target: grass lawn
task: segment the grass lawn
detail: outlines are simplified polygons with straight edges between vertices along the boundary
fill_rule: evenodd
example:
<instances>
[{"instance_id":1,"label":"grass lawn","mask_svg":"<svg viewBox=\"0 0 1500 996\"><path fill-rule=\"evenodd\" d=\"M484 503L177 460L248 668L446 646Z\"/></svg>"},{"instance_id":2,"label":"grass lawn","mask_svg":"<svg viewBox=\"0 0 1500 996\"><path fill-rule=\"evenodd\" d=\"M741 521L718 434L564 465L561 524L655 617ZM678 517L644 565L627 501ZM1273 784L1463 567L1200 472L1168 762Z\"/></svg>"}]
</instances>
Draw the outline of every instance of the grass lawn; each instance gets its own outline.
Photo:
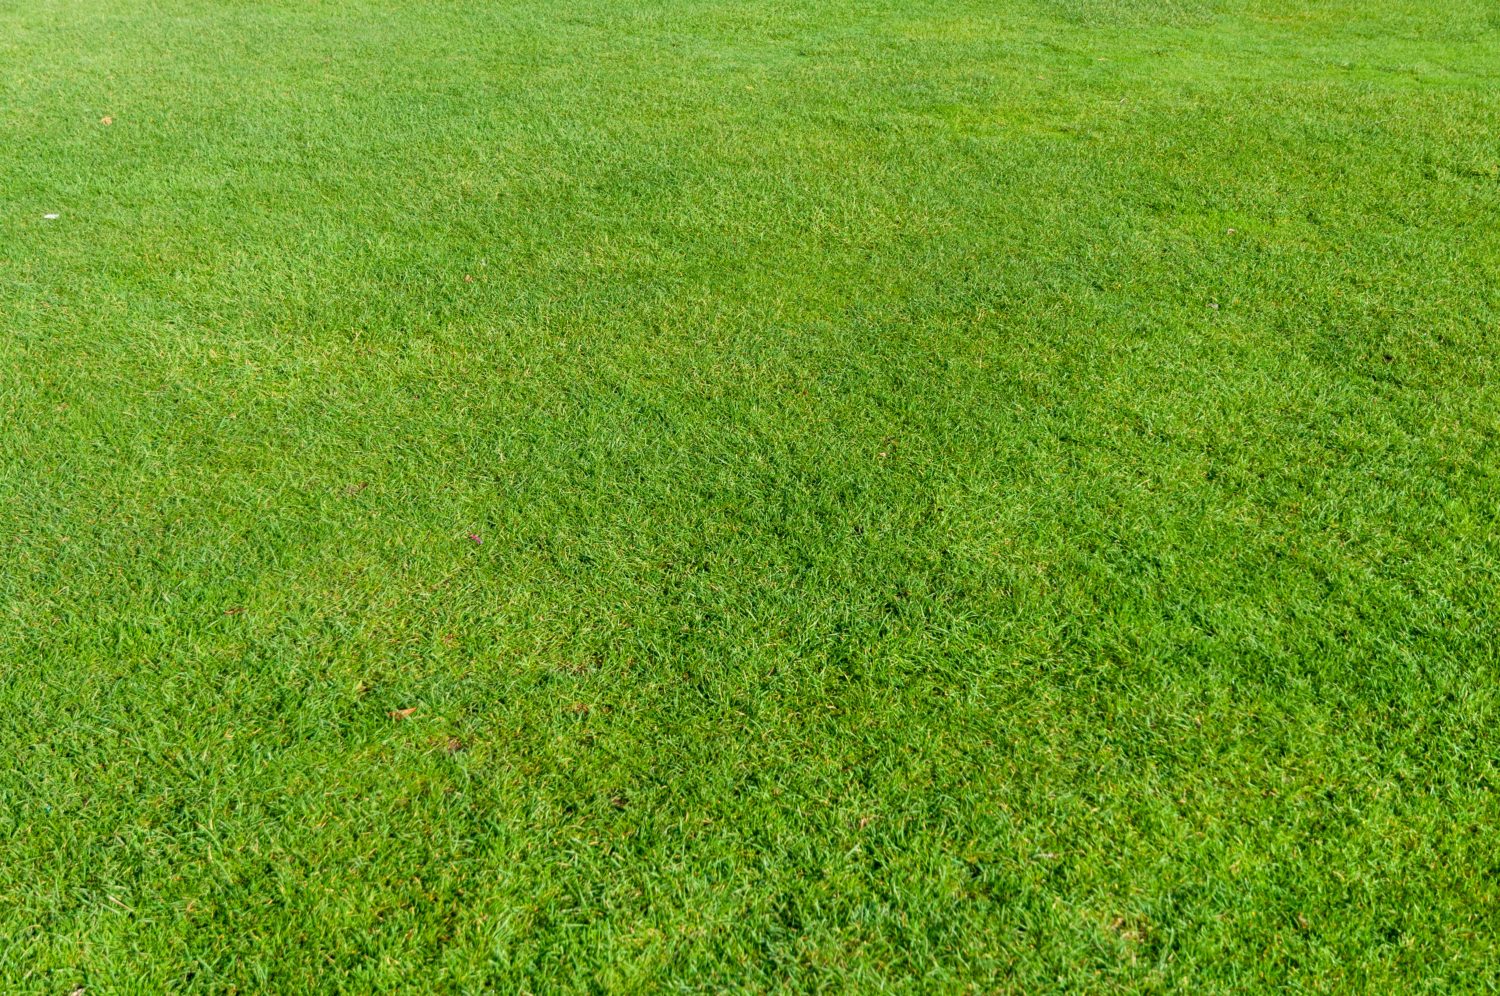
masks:
<instances>
[{"instance_id":1,"label":"grass lawn","mask_svg":"<svg viewBox=\"0 0 1500 996\"><path fill-rule=\"evenodd\" d=\"M0 989L7 993L738 991L1473 991L1500 986L1500 15L1492 0L423 0L0 0L0 752Z\"/></svg>"}]
</instances>

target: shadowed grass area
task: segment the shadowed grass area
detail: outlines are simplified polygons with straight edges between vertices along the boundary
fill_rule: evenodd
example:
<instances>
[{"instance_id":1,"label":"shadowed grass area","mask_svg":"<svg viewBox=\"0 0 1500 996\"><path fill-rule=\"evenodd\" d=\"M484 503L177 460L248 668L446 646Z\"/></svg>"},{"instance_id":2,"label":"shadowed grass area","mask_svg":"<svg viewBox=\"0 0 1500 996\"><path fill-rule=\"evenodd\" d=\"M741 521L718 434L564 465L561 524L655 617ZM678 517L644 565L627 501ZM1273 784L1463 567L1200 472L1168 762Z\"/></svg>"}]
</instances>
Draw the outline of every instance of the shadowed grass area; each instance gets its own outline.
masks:
<instances>
[{"instance_id":1,"label":"shadowed grass area","mask_svg":"<svg viewBox=\"0 0 1500 996\"><path fill-rule=\"evenodd\" d=\"M1463 991L1496 986L1500 960L1500 526L1500 23L1490 3L1070 0L781 4L755 0L248 3L0 3L0 748L0 988L33 992L286 991Z\"/></svg>"}]
</instances>

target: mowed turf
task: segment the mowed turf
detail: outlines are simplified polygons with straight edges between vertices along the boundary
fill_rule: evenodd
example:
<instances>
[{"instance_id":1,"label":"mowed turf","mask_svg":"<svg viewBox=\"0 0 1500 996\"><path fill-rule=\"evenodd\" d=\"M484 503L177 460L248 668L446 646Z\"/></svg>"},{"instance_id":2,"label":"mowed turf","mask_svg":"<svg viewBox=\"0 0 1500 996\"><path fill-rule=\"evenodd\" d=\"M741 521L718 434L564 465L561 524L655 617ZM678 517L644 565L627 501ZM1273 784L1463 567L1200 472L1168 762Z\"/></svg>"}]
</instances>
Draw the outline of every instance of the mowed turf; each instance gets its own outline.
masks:
<instances>
[{"instance_id":1,"label":"mowed turf","mask_svg":"<svg viewBox=\"0 0 1500 996\"><path fill-rule=\"evenodd\" d=\"M522 0L0 1L0 988L7 992L1104 991L1474 991L1500 985L1500 19L1486 0L872 0Z\"/></svg>"}]
</instances>

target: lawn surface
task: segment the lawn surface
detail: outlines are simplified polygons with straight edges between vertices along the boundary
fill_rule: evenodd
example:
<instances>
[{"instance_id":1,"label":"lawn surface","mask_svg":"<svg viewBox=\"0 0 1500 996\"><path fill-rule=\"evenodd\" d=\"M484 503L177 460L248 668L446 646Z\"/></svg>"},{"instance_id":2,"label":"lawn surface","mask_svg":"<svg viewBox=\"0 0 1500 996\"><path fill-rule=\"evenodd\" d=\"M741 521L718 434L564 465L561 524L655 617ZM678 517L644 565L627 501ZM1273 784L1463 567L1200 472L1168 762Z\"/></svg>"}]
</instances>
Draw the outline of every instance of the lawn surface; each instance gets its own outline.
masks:
<instances>
[{"instance_id":1,"label":"lawn surface","mask_svg":"<svg viewBox=\"0 0 1500 996\"><path fill-rule=\"evenodd\" d=\"M825 991L1475 991L1500 981L1500 9L1483 0L838 0L0 1L0 752L0 991Z\"/></svg>"}]
</instances>

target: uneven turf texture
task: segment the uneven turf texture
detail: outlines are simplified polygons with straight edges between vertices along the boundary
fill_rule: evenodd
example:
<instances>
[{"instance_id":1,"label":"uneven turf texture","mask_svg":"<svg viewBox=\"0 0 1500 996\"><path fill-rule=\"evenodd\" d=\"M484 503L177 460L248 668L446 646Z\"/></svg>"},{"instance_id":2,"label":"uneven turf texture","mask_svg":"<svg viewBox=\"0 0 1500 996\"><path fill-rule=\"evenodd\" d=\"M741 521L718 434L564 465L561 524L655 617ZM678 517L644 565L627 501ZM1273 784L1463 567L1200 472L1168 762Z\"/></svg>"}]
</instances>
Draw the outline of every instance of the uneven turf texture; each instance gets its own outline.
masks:
<instances>
[{"instance_id":1,"label":"uneven turf texture","mask_svg":"<svg viewBox=\"0 0 1500 996\"><path fill-rule=\"evenodd\" d=\"M6 992L744 990L1467 990L1500 981L1500 15L1487 0L943 0L525 0L521 2L0 0L0 837L0 989Z\"/></svg>"}]
</instances>

